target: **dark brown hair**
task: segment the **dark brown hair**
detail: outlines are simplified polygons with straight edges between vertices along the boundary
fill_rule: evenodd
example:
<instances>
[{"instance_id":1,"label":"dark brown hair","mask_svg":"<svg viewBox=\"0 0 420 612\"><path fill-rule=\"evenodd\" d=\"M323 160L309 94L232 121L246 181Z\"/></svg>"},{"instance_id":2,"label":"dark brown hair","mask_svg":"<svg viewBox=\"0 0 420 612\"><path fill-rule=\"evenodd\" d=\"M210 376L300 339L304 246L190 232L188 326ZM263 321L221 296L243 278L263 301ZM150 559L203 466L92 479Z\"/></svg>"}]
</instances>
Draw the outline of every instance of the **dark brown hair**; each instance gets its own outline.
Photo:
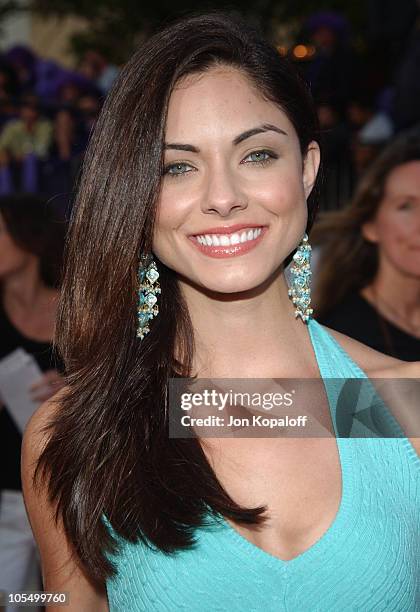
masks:
<instances>
[{"instance_id":1,"label":"dark brown hair","mask_svg":"<svg viewBox=\"0 0 420 612\"><path fill-rule=\"evenodd\" d=\"M123 69L106 100L87 151L66 254L67 265L59 313L57 343L68 371L68 390L51 425L51 436L38 464L37 474L49 477L49 495L63 521L65 531L92 580L102 583L116 572L107 554L118 550L102 519L105 514L116 533L131 542L142 540L168 552L192 546L195 528L202 525L209 510L241 523L261 523L264 507L248 509L236 504L219 483L197 439L169 439L165 400L168 379L173 376L190 376L195 335L186 306L179 291L176 274L157 260L162 292L159 302L159 314L144 340L136 339L136 312L139 254L151 251L155 209L161 183L163 143L168 102L173 86L184 76L205 71L218 64L239 68L266 98L280 106L295 127L303 156L317 133L317 120L310 93L295 71L256 31L237 18L226 14L213 13L185 18L156 34L141 47ZM313 200L309 204L308 232L316 212Z\"/></svg>"},{"instance_id":2,"label":"dark brown hair","mask_svg":"<svg viewBox=\"0 0 420 612\"><path fill-rule=\"evenodd\" d=\"M383 199L387 178L394 169L401 164L420 159L420 132L416 129L402 134L388 145L375 160L361 180L351 202L341 210L320 213L310 235L310 240L313 245L320 245L321 251L317 271L316 287L313 294L314 315L319 318L325 315L351 293L359 291L372 282L378 272L379 258L376 244L366 240L362 234L362 226L366 222L374 219Z\"/></svg>"},{"instance_id":3,"label":"dark brown hair","mask_svg":"<svg viewBox=\"0 0 420 612\"><path fill-rule=\"evenodd\" d=\"M21 194L0 196L0 211L7 230L15 244L21 249L38 257L40 262L40 273L43 283L48 287L58 288L61 282L64 244L65 236L65 224L54 219L54 212L43 197L36 195L23 193Z\"/></svg>"}]
</instances>

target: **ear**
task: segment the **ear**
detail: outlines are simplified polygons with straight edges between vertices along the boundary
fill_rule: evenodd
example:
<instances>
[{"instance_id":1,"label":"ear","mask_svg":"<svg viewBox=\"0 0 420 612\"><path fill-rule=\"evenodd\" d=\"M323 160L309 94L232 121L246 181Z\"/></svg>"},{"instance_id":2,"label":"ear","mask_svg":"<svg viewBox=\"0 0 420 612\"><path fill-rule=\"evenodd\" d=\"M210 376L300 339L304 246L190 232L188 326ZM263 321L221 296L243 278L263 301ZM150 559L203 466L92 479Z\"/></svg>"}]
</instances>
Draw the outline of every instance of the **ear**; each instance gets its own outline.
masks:
<instances>
[{"instance_id":1,"label":"ear","mask_svg":"<svg viewBox=\"0 0 420 612\"><path fill-rule=\"evenodd\" d=\"M305 197L308 198L311 192L315 182L319 167L320 163L320 149L318 144L316 141L312 141L308 146L304 160L303 175L303 181L305 193Z\"/></svg>"},{"instance_id":2,"label":"ear","mask_svg":"<svg viewBox=\"0 0 420 612\"><path fill-rule=\"evenodd\" d=\"M378 242L378 235L375 221L371 220L366 222L361 225L361 232L363 237L366 241L374 243Z\"/></svg>"}]
</instances>

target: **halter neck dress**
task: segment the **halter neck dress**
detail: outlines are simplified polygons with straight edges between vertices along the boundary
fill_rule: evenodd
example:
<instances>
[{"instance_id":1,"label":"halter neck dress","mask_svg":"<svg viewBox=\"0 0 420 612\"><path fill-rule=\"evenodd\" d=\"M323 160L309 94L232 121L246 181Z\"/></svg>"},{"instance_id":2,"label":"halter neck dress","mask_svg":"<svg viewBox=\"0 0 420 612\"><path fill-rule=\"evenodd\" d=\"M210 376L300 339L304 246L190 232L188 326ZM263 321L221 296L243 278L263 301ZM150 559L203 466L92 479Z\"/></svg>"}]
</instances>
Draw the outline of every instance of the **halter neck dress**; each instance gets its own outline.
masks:
<instances>
[{"instance_id":1,"label":"halter neck dress","mask_svg":"<svg viewBox=\"0 0 420 612\"><path fill-rule=\"evenodd\" d=\"M342 498L337 514L327 531L308 549L291 560L284 561L266 552L243 537L222 517L216 518L208 525L197 530L195 548L169 555L150 548L139 542L134 544L121 539L121 550L113 560L117 569L117 576L106 582L110 612L297 612L420 612L420 459L407 437L370 437L337 437L342 479ZM339 379L367 379L367 375L323 326L311 317L308 323L309 334L327 394L332 421L337 435L336 407L339 390L336 385L325 383ZM106 518L110 532L116 535Z\"/></svg>"}]
</instances>

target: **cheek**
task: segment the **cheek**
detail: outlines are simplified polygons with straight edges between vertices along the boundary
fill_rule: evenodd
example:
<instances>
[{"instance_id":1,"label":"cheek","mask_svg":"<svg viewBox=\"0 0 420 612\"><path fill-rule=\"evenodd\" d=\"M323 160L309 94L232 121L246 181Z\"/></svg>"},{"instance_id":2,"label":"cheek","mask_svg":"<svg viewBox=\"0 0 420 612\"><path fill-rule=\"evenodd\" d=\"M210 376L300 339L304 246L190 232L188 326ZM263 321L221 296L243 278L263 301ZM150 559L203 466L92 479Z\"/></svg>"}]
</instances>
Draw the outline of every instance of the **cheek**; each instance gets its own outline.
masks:
<instances>
[{"instance_id":1,"label":"cheek","mask_svg":"<svg viewBox=\"0 0 420 612\"><path fill-rule=\"evenodd\" d=\"M250 186L248 193L250 199L260 203L268 210L276 214L295 211L300 202L306 203L305 194L301 175L292 173L285 176L279 173L278 175L274 175L256 183Z\"/></svg>"},{"instance_id":2,"label":"cheek","mask_svg":"<svg viewBox=\"0 0 420 612\"><path fill-rule=\"evenodd\" d=\"M26 254L18 248L15 245L11 240L6 237L0 240L0 275L4 275L14 271L24 264L26 258Z\"/></svg>"},{"instance_id":3,"label":"cheek","mask_svg":"<svg viewBox=\"0 0 420 612\"><path fill-rule=\"evenodd\" d=\"M184 196L177 197L174 193L169 194L163 191L157 204L157 208L155 226L153 238L153 250L159 259L166 264L167 257L174 245L174 241L176 238L176 229L180 227L187 217L189 207Z\"/></svg>"},{"instance_id":4,"label":"cheek","mask_svg":"<svg viewBox=\"0 0 420 612\"><path fill-rule=\"evenodd\" d=\"M403 249L413 232L413 225L412 220L409 215L405 216L400 214L389 214L381 219L378 226L379 240L383 248L392 249Z\"/></svg>"},{"instance_id":5,"label":"cheek","mask_svg":"<svg viewBox=\"0 0 420 612\"><path fill-rule=\"evenodd\" d=\"M410 215L405 216L401 215L390 215L378 225L379 239L379 247L383 256L395 266L402 271L418 274L420 271L420 258L419 253L412 250L411 247L417 240L413 238L413 232L416 231L416 224Z\"/></svg>"}]
</instances>

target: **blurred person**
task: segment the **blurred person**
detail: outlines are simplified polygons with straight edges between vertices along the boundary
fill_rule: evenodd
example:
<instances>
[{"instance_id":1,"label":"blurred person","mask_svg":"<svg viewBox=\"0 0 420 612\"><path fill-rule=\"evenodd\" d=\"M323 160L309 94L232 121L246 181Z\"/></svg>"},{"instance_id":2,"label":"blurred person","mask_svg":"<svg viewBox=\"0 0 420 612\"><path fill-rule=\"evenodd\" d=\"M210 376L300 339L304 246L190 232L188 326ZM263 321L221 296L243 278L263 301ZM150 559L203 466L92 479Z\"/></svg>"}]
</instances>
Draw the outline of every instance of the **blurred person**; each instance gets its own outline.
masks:
<instances>
[{"instance_id":1,"label":"blurred person","mask_svg":"<svg viewBox=\"0 0 420 612\"><path fill-rule=\"evenodd\" d=\"M341 112L344 112L354 86L355 80L359 65L358 58L354 51L351 43L350 26L346 18L338 12L330 11L319 11L310 16L304 24L302 34L304 38L308 38L309 42L315 46L315 53L312 60L305 64L305 77L310 84L312 93L317 101L327 98L334 97Z\"/></svg>"},{"instance_id":2,"label":"blurred person","mask_svg":"<svg viewBox=\"0 0 420 612\"><path fill-rule=\"evenodd\" d=\"M68 214L64 211L71 206L72 196L91 132L99 114L101 105L100 97L92 93L84 93L77 101L74 107L61 108L56 114L54 120L54 135L47 160L43 166L43 177L44 191L57 201L57 197L62 203L63 214Z\"/></svg>"},{"instance_id":3,"label":"blurred person","mask_svg":"<svg viewBox=\"0 0 420 612\"><path fill-rule=\"evenodd\" d=\"M86 77L92 80L103 94L107 94L111 87L119 72L119 68L115 65L108 61L104 54L99 49L88 49L85 53L79 65L79 71Z\"/></svg>"},{"instance_id":4,"label":"blurred person","mask_svg":"<svg viewBox=\"0 0 420 612\"><path fill-rule=\"evenodd\" d=\"M420 64L420 13L418 13L408 40L406 51L399 64L395 72L394 79L394 95L393 118L398 131L403 130L416 125L420 125L420 82L418 76L418 68Z\"/></svg>"},{"instance_id":5,"label":"blurred person","mask_svg":"<svg viewBox=\"0 0 420 612\"><path fill-rule=\"evenodd\" d=\"M101 101L99 96L92 93L85 93L80 95L72 108L63 108L57 112L54 122L54 138L50 152L53 157L57 157L63 160L67 160L83 153L87 145L89 137L100 111L101 105Z\"/></svg>"},{"instance_id":6,"label":"blurred person","mask_svg":"<svg viewBox=\"0 0 420 612\"><path fill-rule=\"evenodd\" d=\"M52 342L61 271L64 226L53 223L50 212L47 216L44 199L29 195L0 198L0 358L4 358L20 347L33 356L43 372L43 377L32 387L31 396L34 401L39 403L52 396L63 384L61 359L53 351ZM7 406L0 400L0 590L11 592L25 590L27 583L39 570L36 548L26 515L21 492L20 458L22 434ZM15 608L7 606L7 611Z\"/></svg>"},{"instance_id":7,"label":"blurred person","mask_svg":"<svg viewBox=\"0 0 420 612\"><path fill-rule=\"evenodd\" d=\"M324 172L320 197L320 210L329 210L341 207L342 203L347 201L352 193L354 176L351 157L351 133L339 106L333 98L317 101L317 112L320 127Z\"/></svg>"},{"instance_id":8,"label":"blurred person","mask_svg":"<svg viewBox=\"0 0 420 612\"><path fill-rule=\"evenodd\" d=\"M362 179L349 206L341 210L322 215L311 233L311 240L319 246L320 251L314 284L316 288L314 292L315 311L320 322L352 337L381 352L406 361L420 360L420 133L416 131L402 135L381 152Z\"/></svg>"},{"instance_id":9,"label":"blurred person","mask_svg":"<svg viewBox=\"0 0 420 612\"><path fill-rule=\"evenodd\" d=\"M377 96L370 91L356 90L352 95L346 111L347 121L351 135L350 142L351 160L355 181L360 180L365 172L371 165L377 156L391 138L394 132L394 127L390 117L383 104L380 95L376 103Z\"/></svg>"},{"instance_id":10,"label":"blurred person","mask_svg":"<svg viewBox=\"0 0 420 612\"><path fill-rule=\"evenodd\" d=\"M27 45L14 45L4 53L4 57L7 62L12 68L17 79L18 87L17 94L20 96L30 94L33 92L36 85L36 70L37 56Z\"/></svg>"},{"instance_id":11,"label":"blurred person","mask_svg":"<svg viewBox=\"0 0 420 612\"><path fill-rule=\"evenodd\" d=\"M21 101L18 119L10 120L3 128L0 138L0 194L4 195L15 191L30 192L39 192L41 183L41 169L40 162L46 158L52 139L53 130L51 121L42 117L37 98L33 96L28 96Z\"/></svg>"},{"instance_id":12,"label":"blurred person","mask_svg":"<svg viewBox=\"0 0 420 612\"><path fill-rule=\"evenodd\" d=\"M364 3L366 17L368 49L367 61L370 61L375 68L375 73L381 80L380 87L387 86L393 79L399 63L405 51L410 32L418 14L418 0L412 0L370 0Z\"/></svg>"},{"instance_id":13,"label":"blurred person","mask_svg":"<svg viewBox=\"0 0 420 612\"><path fill-rule=\"evenodd\" d=\"M8 164L11 160L21 162L29 153L34 153L37 157L41 158L45 157L51 142L52 134L52 125L50 121L42 117L37 97L29 96L22 100L18 119L9 121L4 127L0 136L0 165Z\"/></svg>"},{"instance_id":14,"label":"blurred person","mask_svg":"<svg viewBox=\"0 0 420 612\"><path fill-rule=\"evenodd\" d=\"M18 93L18 82L16 74L14 70L10 65L4 58L0 56L0 98L9 97L16 97Z\"/></svg>"}]
</instances>

